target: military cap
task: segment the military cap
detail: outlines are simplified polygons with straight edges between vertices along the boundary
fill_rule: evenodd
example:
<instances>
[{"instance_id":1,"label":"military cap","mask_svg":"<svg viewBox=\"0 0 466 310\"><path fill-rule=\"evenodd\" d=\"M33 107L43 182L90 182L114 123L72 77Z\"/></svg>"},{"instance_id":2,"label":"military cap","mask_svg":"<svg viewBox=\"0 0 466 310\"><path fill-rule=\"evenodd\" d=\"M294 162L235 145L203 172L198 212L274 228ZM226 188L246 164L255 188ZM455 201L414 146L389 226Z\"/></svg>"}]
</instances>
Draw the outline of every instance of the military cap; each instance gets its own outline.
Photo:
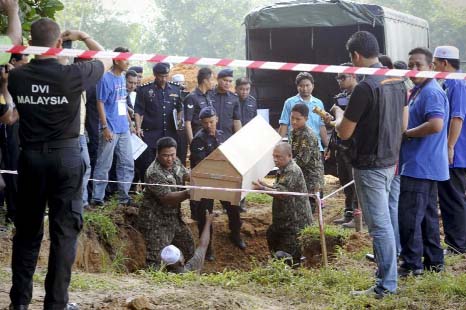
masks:
<instances>
[{"instance_id":1,"label":"military cap","mask_svg":"<svg viewBox=\"0 0 466 310\"><path fill-rule=\"evenodd\" d=\"M201 109L201 110L199 114L199 119L201 120L207 118L213 117L213 116L217 115L215 110L212 106L208 106Z\"/></svg>"},{"instance_id":2,"label":"military cap","mask_svg":"<svg viewBox=\"0 0 466 310\"><path fill-rule=\"evenodd\" d=\"M170 64L168 63L161 62L156 64L155 64L153 68L153 73L156 74L168 74L170 71Z\"/></svg>"},{"instance_id":3,"label":"military cap","mask_svg":"<svg viewBox=\"0 0 466 310\"><path fill-rule=\"evenodd\" d=\"M129 68L128 71L131 70L135 71L137 73L143 73L143 67L141 66L133 66Z\"/></svg>"},{"instance_id":4,"label":"military cap","mask_svg":"<svg viewBox=\"0 0 466 310\"><path fill-rule=\"evenodd\" d=\"M223 69L218 73L217 78L232 77L233 77L233 70L228 68L224 69Z\"/></svg>"}]
</instances>

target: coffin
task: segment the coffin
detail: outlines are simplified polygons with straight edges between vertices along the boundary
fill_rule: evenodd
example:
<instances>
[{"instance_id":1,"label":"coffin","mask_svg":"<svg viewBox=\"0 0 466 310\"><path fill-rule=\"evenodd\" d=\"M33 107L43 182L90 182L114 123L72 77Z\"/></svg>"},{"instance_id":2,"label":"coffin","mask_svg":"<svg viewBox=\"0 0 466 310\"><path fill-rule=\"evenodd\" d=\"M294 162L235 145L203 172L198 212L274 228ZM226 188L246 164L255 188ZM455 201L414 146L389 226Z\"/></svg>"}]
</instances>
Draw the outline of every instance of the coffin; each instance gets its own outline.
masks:
<instances>
[{"instance_id":1,"label":"coffin","mask_svg":"<svg viewBox=\"0 0 466 310\"><path fill-rule=\"evenodd\" d=\"M272 154L275 146L281 139L280 135L260 116L258 115L221 145L207 157L198 164L191 172L191 185L198 186L205 186L223 188L248 189L252 189L252 181L265 177L275 166L273 160ZM191 200L199 201L203 198L214 199L228 201L233 205L239 205L239 202L246 196L246 192L232 192L212 190L191 189Z\"/></svg>"}]
</instances>

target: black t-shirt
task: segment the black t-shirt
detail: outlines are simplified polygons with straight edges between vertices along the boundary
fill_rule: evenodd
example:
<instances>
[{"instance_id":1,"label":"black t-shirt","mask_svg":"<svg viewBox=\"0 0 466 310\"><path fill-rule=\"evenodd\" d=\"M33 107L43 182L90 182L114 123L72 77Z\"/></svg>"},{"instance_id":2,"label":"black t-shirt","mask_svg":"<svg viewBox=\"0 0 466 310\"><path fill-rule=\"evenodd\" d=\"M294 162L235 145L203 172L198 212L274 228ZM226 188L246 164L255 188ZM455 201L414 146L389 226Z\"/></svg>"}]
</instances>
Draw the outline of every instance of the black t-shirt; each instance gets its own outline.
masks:
<instances>
[{"instance_id":1,"label":"black t-shirt","mask_svg":"<svg viewBox=\"0 0 466 310\"><path fill-rule=\"evenodd\" d=\"M344 116L350 121L358 123L363 115L363 114L368 113L370 114L376 112L371 109L371 104L374 99L372 91L368 84L364 83L359 83L355 88L351 96L348 104L345 110ZM369 122L367 130L374 130L377 126L377 122Z\"/></svg>"},{"instance_id":2,"label":"black t-shirt","mask_svg":"<svg viewBox=\"0 0 466 310\"><path fill-rule=\"evenodd\" d=\"M20 116L20 140L23 145L30 143L45 142L79 137L81 93L87 88L96 84L104 72L103 62L97 60L86 62L81 62L70 65L62 65L54 58L46 59L33 59L30 63L11 71L9 75L9 83L8 88Z\"/></svg>"}]
</instances>

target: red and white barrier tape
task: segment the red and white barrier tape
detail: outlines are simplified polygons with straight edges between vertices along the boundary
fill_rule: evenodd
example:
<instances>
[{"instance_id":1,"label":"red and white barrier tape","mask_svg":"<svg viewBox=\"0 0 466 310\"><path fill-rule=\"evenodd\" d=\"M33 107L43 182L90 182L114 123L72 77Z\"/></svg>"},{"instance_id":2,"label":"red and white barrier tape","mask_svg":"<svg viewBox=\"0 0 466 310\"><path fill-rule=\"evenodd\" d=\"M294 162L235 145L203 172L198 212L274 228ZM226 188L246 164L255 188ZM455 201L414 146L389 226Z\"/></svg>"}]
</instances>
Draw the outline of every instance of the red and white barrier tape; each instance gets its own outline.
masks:
<instances>
[{"instance_id":1,"label":"red and white barrier tape","mask_svg":"<svg viewBox=\"0 0 466 310\"><path fill-rule=\"evenodd\" d=\"M175 56L170 56L155 54L124 53L105 51L94 51L74 49L68 49L28 46L0 45L0 52L6 52L20 54L25 54L74 57L88 59L93 58L123 60L156 62L167 62L177 64L188 64L214 66L225 66L241 68L278 70L287 71L301 71L327 73L339 73L369 75L379 75L397 77L413 77L443 79L449 79L466 80L466 73L458 73L427 71L404 70L394 69L368 68L352 67L332 65L297 63L291 63L267 61L247 60L241 60L199 57Z\"/></svg>"},{"instance_id":2,"label":"red and white barrier tape","mask_svg":"<svg viewBox=\"0 0 466 310\"><path fill-rule=\"evenodd\" d=\"M89 181L114 183L129 184L147 186L152 186L171 187L187 189L216 190L214 191L237 192L256 193L278 195L296 196L300 196L319 197L319 195L315 194L295 192L273 191L261 190L245 189L223 188L212 187L204 186L182 185L174 185L166 184L129 182L121 181L105 180L89 179ZM329 198L334 195L348 186L352 185L355 181L352 181L340 188L330 194L319 200L323 201ZM13 174L18 175L17 171L11 170L0 170L0 174Z\"/></svg>"}]
</instances>

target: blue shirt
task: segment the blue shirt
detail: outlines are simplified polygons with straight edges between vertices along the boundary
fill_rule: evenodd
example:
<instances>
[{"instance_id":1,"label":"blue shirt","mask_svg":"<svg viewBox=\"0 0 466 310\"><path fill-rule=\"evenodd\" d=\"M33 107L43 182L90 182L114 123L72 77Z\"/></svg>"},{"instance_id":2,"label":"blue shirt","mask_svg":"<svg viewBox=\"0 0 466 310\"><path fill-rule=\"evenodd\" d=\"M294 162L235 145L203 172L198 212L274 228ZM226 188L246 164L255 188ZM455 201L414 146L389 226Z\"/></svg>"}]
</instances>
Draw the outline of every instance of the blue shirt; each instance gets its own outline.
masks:
<instances>
[{"instance_id":1,"label":"blue shirt","mask_svg":"<svg viewBox=\"0 0 466 310\"><path fill-rule=\"evenodd\" d=\"M430 80L420 91L414 98L410 98L409 107L409 116L408 129L414 128L424 123L433 118L443 118L444 124L441 132L420 138L410 138L402 143L400 154L400 159L401 175L421 179L427 179L437 181L444 181L449 179L448 159L447 148L447 127L449 115L449 111L448 100L446 95L439 85L436 80ZM420 87L415 87L412 91L414 95Z\"/></svg>"},{"instance_id":2,"label":"blue shirt","mask_svg":"<svg viewBox=\"0 0 466 310\"><path fill-rule=\"evenodd\" d=\"M312 112L313 108L316 106L323 110L324 110L324 106L321 100L312 96L311 95L311 100L307 102L302 99L299 94L289 98L285 101L284 105L279 122L280 125L285 125L290 126L290 121L291 111L294 106L299 103L305 103L309 109L309 115L308 119L307 124L310 127L317 137L319 142L320 151L323 151L321 140L320 131L320 127L324 126L324 122L318 114Z\"/></svg>"},{"instance_id":3,"label":"blue shirt","mask_svg":"<svg viewBox=\"0 0 466 310\"><path fill-rule=\"evenodd\" d=\"M446 80L443 85L447 95L449 101L450 109L450 118L459 118L463 120L463 126L457 141L454 148L454 152L453 163L450 167L455 168L466 168L466 125L464 122L466 114L466 80ZM450 124L448 122L448 129Z\"/></svg>"},{"instance_id":4,"label":"blue shirt","mask_svg":"<svg viewBox=\"0 0 466 310\"><path fill-rule=\"evenodd\" d=\"M129 126L127 112L126 98L127 94L125 78L122 76L116 76L111 71L106 72L98 83L96 89L96 98L104 103L104 107L106 115L107 124L110 130L114 133L119 134L127 132L129 130Z\"/></svg>"}]
</instances>

